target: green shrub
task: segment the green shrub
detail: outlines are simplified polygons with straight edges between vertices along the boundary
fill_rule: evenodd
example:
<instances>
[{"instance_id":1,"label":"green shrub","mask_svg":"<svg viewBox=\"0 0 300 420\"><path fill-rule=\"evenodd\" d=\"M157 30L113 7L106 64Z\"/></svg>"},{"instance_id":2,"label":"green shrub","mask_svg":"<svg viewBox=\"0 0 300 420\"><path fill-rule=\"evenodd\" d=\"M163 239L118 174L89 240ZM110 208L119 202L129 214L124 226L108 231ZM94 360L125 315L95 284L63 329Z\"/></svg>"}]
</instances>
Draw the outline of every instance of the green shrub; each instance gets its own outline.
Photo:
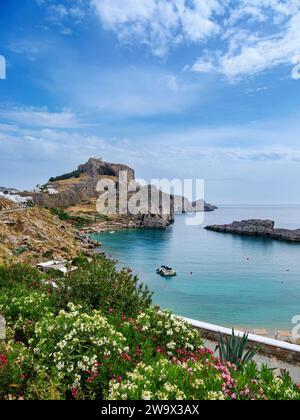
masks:
<instances>
[{"instance_id":1,"label":"green shrub","mask_svg":"<svg viewBox=\"0 0 300 420\"><path fill-rule=\"evenodd\" d=\"M92 219L91 219L87 217L73 216L66 212L65 210L57 208L51 208L50 211L53 215L58 216L61 221L65 221L69 222L73 225L78 229L80 229L92 223Z\"/></svg>"},{"instance_id":2,"label":"green shrub","mask_svg":"<svg viewBox=\"0 0 300 420\"><path fill-rule=\"evenodd\" d=\"M54 182L63 180L67 180L73 178L80 178L81 173L77 170L75 170L75 171L61 175L62 176L53 177L49 179L49 182L53 183Z\"/></svg>"},{"instance_id":3,"label":"green shrub","mask_svg":"<svg viewBox=\"0 0 300 420\"><path fill-rule=\"evenodd\" d=\"M43 258L51 260L52 258L53 260L53 254L54 254L52 250L50 250L46 251L43 255Z\"/></svg>"},{"instance_id":4,"label":"green shrub","mask_svg":"<svg viewBox=\"0 0 300 420\"><path fill-rule=\"evenodd\" d=\"M59 289L54 291L58 304L63 308L69 302L77 303L93 309L101 309L107 312L111 307L117 312L121 314L136 314L139 310L143 310L147 308L151 305L151 294L146 286L139 283L138 278L134 276L126 269L119 271L116 270L116 263L100 255L94 257L91 263L80 266L78 270L59 282Z\"/></svg>"},{"instance_id":5,"label":"green shrub","mask_svg":"<svg viewBox=\"0 0 300 420\"><path fill-rule=\"evenodd\" d=\"M27 382L26 387L24 391L24 396L26 400L65 400L66 398L65 394L62 393L59 379L54 375L50 372L41 370L33 376L31 374L31 380Z\"/></svg>"},{"instance_id":6,"label":"green shrub","mask_svg":"<svg viewBox=\"0 0 300 420\"><path fill-rule=\"evenodd\" d=\"M28 287L37 287L42 285L43 280L45 277L40 271L28 265L19 263L14 263L9 262L0 264L0 290L3 288L12 288L17 286L21 284Z\"/></svg>"},{"instance_id":7,"label":"green shrub","mask_svg":"<svg viewBox=\"0 0 300 420\"><path fill-rule=\"evenodd\" d=\"M13 255L15 256L19 256L23 254L23 253L27 251L27 247L26 246L22 246L22 247L17 248L12 251Z\"/></svg>"}]
</instances>

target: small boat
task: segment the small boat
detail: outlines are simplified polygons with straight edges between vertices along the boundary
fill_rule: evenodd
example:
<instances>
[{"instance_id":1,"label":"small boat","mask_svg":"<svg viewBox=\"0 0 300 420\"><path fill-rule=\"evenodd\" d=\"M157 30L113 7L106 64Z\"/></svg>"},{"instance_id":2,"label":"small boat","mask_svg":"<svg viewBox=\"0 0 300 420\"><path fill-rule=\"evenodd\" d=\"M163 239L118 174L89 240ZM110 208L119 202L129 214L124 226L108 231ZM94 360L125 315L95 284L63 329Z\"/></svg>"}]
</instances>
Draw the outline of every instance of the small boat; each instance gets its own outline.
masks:
<instances>
[{"instance_id":1,"label":"small boat","mask_svg":"<svg viewBox=\"0 0 300 420\"><path fill-rule=\"evenodd\" d=\"M177 274L175 270L169 267L165 266L162 266L156 270L157 274L158 274L164 277L169 277L176 276Z\"/></svg>"}]
</instances>

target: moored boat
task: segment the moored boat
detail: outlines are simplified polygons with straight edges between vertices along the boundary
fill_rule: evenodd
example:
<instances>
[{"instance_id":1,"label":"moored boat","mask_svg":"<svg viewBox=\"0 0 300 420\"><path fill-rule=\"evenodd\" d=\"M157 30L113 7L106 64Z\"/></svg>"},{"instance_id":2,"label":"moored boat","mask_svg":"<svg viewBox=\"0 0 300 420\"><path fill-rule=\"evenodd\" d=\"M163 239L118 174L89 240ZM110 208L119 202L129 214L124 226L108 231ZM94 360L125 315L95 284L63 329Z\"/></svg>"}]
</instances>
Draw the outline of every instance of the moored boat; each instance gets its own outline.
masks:
<instances>
[{"instance_id":1,"label":"moored boat","mask_svg":"<svg viewBox=\"0 0 300 420\"><path fill-rule=\"evenodd\" d=\"M166 266L162 266L156 270L157 274L158 274L164 277L170 277L175 276L177 275L176 271L172 268Z\"/></svg>"}]
</instances>

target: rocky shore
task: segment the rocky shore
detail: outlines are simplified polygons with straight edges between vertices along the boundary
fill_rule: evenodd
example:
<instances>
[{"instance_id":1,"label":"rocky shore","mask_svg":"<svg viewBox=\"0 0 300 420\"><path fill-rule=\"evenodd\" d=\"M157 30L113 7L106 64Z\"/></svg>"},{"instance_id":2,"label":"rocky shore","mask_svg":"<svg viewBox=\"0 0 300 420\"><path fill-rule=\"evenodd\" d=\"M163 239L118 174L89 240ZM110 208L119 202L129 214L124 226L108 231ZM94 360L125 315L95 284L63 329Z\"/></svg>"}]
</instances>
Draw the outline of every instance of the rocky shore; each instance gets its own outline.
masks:
<instances>
[{"instance_id":1,"label":"rocky shore","mask_svg":"<svg viewBox=\"0 0 300 420\"><path fill-rule=\"evenodd\" d=\"M236 221L231 224L221 225L214 225L206 226L205 229L211 231L223 233L227 233L248 236L267 238L284 241L293 242L300 242L300 229L294 230L283 229L279 229L275 228L275 222L270 220L265 220L255 219L253 220L244 220L240 222Z\"/></svg>"}]
</instances>

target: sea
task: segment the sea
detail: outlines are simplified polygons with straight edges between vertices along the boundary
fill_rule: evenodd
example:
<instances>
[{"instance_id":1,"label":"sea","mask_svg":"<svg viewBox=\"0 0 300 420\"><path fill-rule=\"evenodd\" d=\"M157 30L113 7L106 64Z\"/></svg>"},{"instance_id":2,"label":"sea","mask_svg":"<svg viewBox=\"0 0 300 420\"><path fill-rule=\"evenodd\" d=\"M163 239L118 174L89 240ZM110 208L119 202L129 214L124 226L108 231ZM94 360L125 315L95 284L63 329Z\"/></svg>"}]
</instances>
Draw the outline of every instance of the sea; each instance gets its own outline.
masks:
<instances>
[{"instance_id":1,"label":"sea","mask_svg":"<svg viewBox=\"0 0 300 420\"><path fill-rule=\"evenodd\" d=\"M290 243L261 238L245 237L235 235L210 232L204 229L205 225L230 223L235 220L256 219L270 219L275 221L277 227L293 229L300 228L300 205L255 205L223 206L213 212L205 213L203 223L199 225L190 224L192 215L177 215L174 225L165 230L152 230L136 229L102 233L92 236L102 242L104 251L118 261L118 267L130 267L143 283L147 285L154 293L153 298L154 303L171 310L176 314L197 320L229 327L239 328L276 330L277 329L291 330L293 326L292 321L295 316L300 314L300 244ZM176 269L177 277L165 278L158 275L155 270L162 265L166 265Z\"/></svg>"}]
</instances>

